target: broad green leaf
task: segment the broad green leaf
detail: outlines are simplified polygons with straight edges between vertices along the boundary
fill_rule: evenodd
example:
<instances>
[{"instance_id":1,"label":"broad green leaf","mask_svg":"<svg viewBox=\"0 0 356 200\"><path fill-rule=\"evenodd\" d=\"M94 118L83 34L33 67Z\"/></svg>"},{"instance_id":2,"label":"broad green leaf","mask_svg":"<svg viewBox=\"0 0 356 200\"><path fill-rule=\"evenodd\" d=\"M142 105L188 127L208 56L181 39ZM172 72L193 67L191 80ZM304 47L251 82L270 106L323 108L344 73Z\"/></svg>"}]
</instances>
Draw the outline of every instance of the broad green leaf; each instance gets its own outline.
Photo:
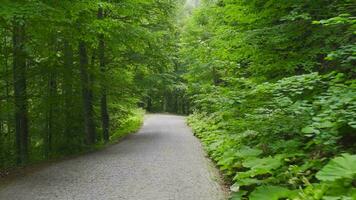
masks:
<instances>
[{"instance_id":1,"label":"broad green leaf","mask_svg":"<svg viewBox=\"0 0 356 200\"><path fill-rule=\"evenodd\" d=\"M243 166L246 167L253 169L258 169L271 170L277 168L282 165L281 158L276 157L272 157L270 156L271 157L259 158L252 158L247 160L243 162Z\"/></svg>"},{"instance_id":2,"label":"broad green leaf","mask_svg":"<svg viewBox=\"0 0 356 200\"><path fill-rule=\"evenodd\" d=\"M305 127L301 130L303 133L309 134L314 133L318 133L319 131L313 127L309 126Z\"/></svg>"},{"instance_id":3,"label":"broad green leaf","mask_svg":"<svg viewBox=\"0 0 356 200\"><path fill-rule=\"evenodd\" d=\"M323 122L319 124L319 128L329 128L334 126L334 124L333 123L329 121L324 121L326 122Z\"/></svg>"},{"instance_id":4,"label":"broad green leaf","mask_svg":"<svg viewBox=\"0 0 356 200\"><path fill-rule=\"evenodd\" d=\"M242 179L237 179L236 183L232 186L238 187L236 186L240 187L241 186L246 186L254 184L258 184L262 182L262 181L257 179L251 178L240 178Z\"/></svg>"},{"instance_id":5,"label":"broad green leaf","mask_svg":"<svg viewBox=\"0 0 356 200\"><path fill-rule=\"evenodd\" d=\"M250 200L278 200L282 198L291 198L295 196L296 194L296 192L283 187L277 186L260 186L251 193L249 197Z\"/></svg>"},{"instance_id":6,"label":"broad green leaf","mask_svg":"<svg viewBox=\"0 0 356 200\"><path fill-rule=\"evenodd\" d=\"M322 181L334 181L340 179L351 179L355 178L356 172L356 155L344 154L342 154L342 156L334 158L324 167L316 174L316 178L317 178Z\"/></svg>"},{"instance_id":7,"label":"broad green leaf","mask_svg":"<svg viewBox=\"0 0 356 200\"><path fill-rule=\"evenodd\" d=\"M262 152L262 151L258 149L254 149L247 146L243 146L241 149L240 148L236 154L238 156L244 158L252 157L256 157L260 155Z\"/></svg>"},{"instance_id":8,"label":"broad green leaf","mask_svg":"<svg viewBox=\"0 0 356 200\"><path fill-rule=\"evenodd\" d=\"M241 191L237 192L234 192L231 197L230 200L242 200L243 196L248 192L246 191Z\"/></svg>"}]
</instances>

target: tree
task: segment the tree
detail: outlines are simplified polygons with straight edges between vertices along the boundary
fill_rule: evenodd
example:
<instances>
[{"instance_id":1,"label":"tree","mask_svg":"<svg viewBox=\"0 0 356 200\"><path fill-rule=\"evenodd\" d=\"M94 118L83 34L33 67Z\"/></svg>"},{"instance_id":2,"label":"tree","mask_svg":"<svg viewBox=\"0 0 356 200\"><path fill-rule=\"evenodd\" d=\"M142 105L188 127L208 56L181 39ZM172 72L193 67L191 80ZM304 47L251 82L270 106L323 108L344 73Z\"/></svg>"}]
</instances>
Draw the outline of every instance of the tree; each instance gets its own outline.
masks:
<instances>
[{"instance_id":1,"label":"tree","mask_svg":"<svg viewBox=\"0 0 356 200\"><path fill-rule=\"evenodd\" d=\"M15 114L15 118L16 124L15 128L16 134L17 158L18 164L25 164L28 160L28 152L29 136L27 111L27 105L26 82L26 54L24 49L25 41L25 23L22 19L15 18L13 22L13 66L14 82Z\"/></svg>"}]
</instances>

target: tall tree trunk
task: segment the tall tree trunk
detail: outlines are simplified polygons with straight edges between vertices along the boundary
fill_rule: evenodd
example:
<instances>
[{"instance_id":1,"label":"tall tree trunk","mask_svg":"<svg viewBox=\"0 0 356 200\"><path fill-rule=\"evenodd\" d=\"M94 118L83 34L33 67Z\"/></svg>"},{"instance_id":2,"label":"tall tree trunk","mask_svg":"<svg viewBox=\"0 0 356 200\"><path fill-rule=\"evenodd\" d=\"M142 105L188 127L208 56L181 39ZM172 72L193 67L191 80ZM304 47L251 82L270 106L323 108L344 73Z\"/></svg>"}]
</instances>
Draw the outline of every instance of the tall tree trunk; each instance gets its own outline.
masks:
<instances>
[{"instance_id":1,"label":"tall tree trunk","mask_svg":"<svg viewBox=\"0 0 356 200\"><path fill-rule=\"evenodd\" d=\"M147 106L146 107L148 108L146 108L148 112L151 112L152 110L152 99L149 95L147 98Z\"/></svg>"},{"instance_id":2,"label":"tall tree trunk","mask_svg":"<svg viewBox=\"0 0 356 200\"><path fill-rule=\"evenodd\" d=\"M82 91L82 95L84 114L84 122L86 137L86 142L89 146L90 145L94 144L96 141L96 135L93 114L92 93L90 85L88 56L87 49L86 45L84 41L80 41L79 44L80 69L81 73Z\"/></svg>"},{"instance_id":3,"label":"tall tree trunk","mask_svg":"<svg viewBox=\"0 0 356 200\"><path fill-rule=\"evenodd\" d=\"M2 159L4 158L4 149L3 151L4 146L4 142L5 136L4 138L5 133L3 132L5 132L3 127L5 123L5 119L3 119L3 113L2 108L3 108L1 95L3 95L4 94L0 93L0 168L2 167L2 163L4 163ZM5 54L6 48L6 33L5 31L0 34L3 35L3 39L1 46L1 51L0 53L4 54L4 70L6 73L6 52ZM6 81L7 75L5 72L3 76L4 78L4 84L6 87ZM0 86L1 87L3 87L1 83ZM0 80L1 82L3 81L1 80ZM1 63L0 65L1 67ZM6 102L5 103L6 105Z\"/></svg>"},{"instance_id":4,"label":"tall tree trunk","mask_svg":"<svg viewBox=\"0 0 356 200\"><path fill-rule=\"evenodd\" d=\"M186 109L185 114L188 114L186 115L190 114L190 102L189 98L186 98L185 101L186 102L185 105L186 105Z\"/></svg>"},{"instance_id":5,"label":"tall tree trunk","mask_svg":"<svg viewBox=\"0 0 356 200\"><path fill-rule=\"evenodd\" d=\"M10 75L9 62L10 52L8 52L7 48L8 42L7 37L5 32L4 41L5 46L4 53L4 64L5 70L4 68L5 78L5 90L6 108L6 114L7 112L6 121L6 131L5 138L6 138L11 135L12 127L13 118L10 112L11 100L10 93L11 87L9 73Z\"/></svg>"},{"instance_id":6,"label":"tall tree trunk","mask_svg":"<svg viewBox=\"0 0 356 200\"><path fill-rule=\"evenodd\" d=\"M4 133L4 130L3 125L5 120L3 120L2 108L3 106L2 107L2 102L1 95L0 98L0 169L2 166L3 160L2 160L4 156L3 155L4 150L3 149L4 143L3 145L4 137L3 139L4 135L3 137ZM1 84L0 86L1 88ZM0 96L1 94L2 95L1 93Z\"/></svg>"},{"instance_id":7,"label":"tall tree trunk","mask_svg":"<svg viewBox=\"0 0 356 200\"><path fill-rule=\"evenodd\" d=\"M174 104L173 105L174 109L173 107L174 113L180 114L179 113L179 101L178 103L179 99L179 95L177 91L173 91L174 97Z\"/></svg>"},{"instance_id":8,"label":"tall tree trunk","mask_svg":"<svg viewBox=\"0 0 356 200\"><path fill-rule=\"evenodd\" d=\"M28 159L29 131L28 130L28 116L26 90L26 54L24 49L25 37L25 28L23 24L21 24L15 20L13 23L13 58L14 92L15 114L15 123L16 141L17 159L17 163L21 165L27 163Z\"/></svg>"},{"instance_id":9,"label":"tall tree trunk","mask_svg":"<svg viewBox=\"0 0 356 200\"><path fill-rule=\"evenodd\" d=\"M98 54L102 79L101 84L101 97L100 101L101 107L101 117L103 136L104 141L107 142L109 141L109 116L107 102L107 91L106 84L104 83L106 80L106 73L105 52L105 46L104 35L100 33L99 38L99 45ZM100 7L98 10L98 19L103 19L104 15L103 12L103 8Z\"/></svg>"},{"instance_id":10,"label":"tall tree trunk","mask_svg":"<svg viewBox=\"0 0 356 200\"><path fill-rule=\"evenodd\" d=\"M70 142L65 141L70 139L70 136L73 132L72 120L73 120L73 88L73 50L72 46L67 42L69 41L64 41L64 57L63 78L63 85L64 105L64 117L65 115L64 124L64 141L66 145Z\"/></svg>"},{"instance_id":11,"label":"tall tree trunk","mask_svg":"<svg viewBox=\"0 0 356 200\"><path fill-rule=\"evenodd\" d=\"M54 107L56 103L56 96L57 89L56 76L54 71L53 70L55 69L50 69L52 70L50 73L48 83L48 101L47 120L47 128L46 126L47 132L46 130L47 133L45 137L45 157L48 158L52 150L52 140L54 129L54 116L53 118L54 112Z\"/></svg>"}]
</instances>

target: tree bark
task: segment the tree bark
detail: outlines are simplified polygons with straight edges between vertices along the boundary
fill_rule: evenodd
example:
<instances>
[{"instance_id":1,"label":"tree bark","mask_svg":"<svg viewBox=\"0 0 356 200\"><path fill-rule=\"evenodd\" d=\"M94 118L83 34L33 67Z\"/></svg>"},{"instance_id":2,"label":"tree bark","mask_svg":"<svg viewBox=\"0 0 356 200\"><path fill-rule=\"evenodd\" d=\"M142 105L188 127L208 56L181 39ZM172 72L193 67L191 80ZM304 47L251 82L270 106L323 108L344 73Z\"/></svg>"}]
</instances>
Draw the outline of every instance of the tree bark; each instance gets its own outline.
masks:
<instances>
[{"instance_id":1,"label":"tree bark","mask_svg":"<svg viewBox=\"0 0 356 200\"><path fill-rule=\"evenodd\" d=\"M152 99L149 95L147 98L147 104L146 108L148 112L151 112L152 110Z\"/></svg>"},{"instance_id":2,"label":"tree bark","mask_svg":"<svg viewBox=\"0 0 356 200\"><path fill-rule=\"evenodd\" d=\"M81 73L82 91L83 108L84 114L84 122L86 137L86 142L89 146L90 145L94 144L96 141L96 134L94 120L93 115L92 90L90 86L89 69L88 56L87 49L86 45L84 41L80 41L79 43L79 47L80 69Z\"/></svg>"},{"instance_id":3,"label":"tree bark","mask_svg":"<svg viewBox=\"0 0 356 200\"><path fill-rule=\"evenodd\" d=\"M64 47L63 51L64 55L63 78L63 84L64 106L64 117L65 115L64 124L64 139L66 140L70 139L70 136L73 131L72 121L73 119L73 88L73 49L69 42L65 40L64 43Z\"/></svg>"},{"instance_id":4,"label":"tree bark","mask_svg":"<svg viewBox=\"0 0 356 200\"><path fill-rule=\"evenodd\" d=\"M3 141L4 141L3 137L4 133L3 126L5 120L3 120L2 113L2 109L3 105L2 104L2 100L0 96L0 169L2 165L1 162L4 162L2 161L3 155L3 151L4 153L3 146L4 146ZM1 84L0 86L1 88Z\"/></svg>"},{"instance_id":5,"label":"tree bark","mask_svg":"<svg viewBox=\"0 0 356 200\"><path fill-rule=\"evenodd\" d=\"M49 75L48 86L48 102L47 121L47 133L45 137L45 158L49 158L49 156L52 150L52 140L54 129L54 117L53 119L54 111L54 106L56 103L56 99L57 88L56 77L55 72L51 71Z\"/></svg>"},{"instance_id":6,"label":"tree bark","mask_svg":"<svg viewBox=\"0 0 356 200\"><path fill-rule=\"evenodd\" d=\"M2 159L4 158L4 149L3 151L4 145L4 136L5 132L3 126L3 125L5 122L5 120L3 118L3 113L2 109L3 105L2 104L2 100L0 96L0 168L1 168L3 161ZM5 60L6 60L6 39L6 35L5 31L0 34L2 35L4 40L1 42L3 42L1 45L1 53L4 54L4 70L6 73L6 65L7 65ZM7 75L5 72L4 77L4 83L6 87L6 83ZM0 87L2 87L2 84L0 84ZM2 94L2 93L0 94L1 96ZM0 65L1 67L1 63ZM2 81L1 79L0 81ZM5 103L6 105L6 102Z\"/></svg>"},{"instance_id":7,"label":"tree bark","mask_svg":"<svg viewBox=\"0 0 356 200\"><path fill-rule=\"evenodd\" d=\"M25 29L24 25L20 23L15 19L13 23L13 69L14 93L15 115L15 124L16 142L17 158L17 162L20 166L28 162L28 148L29 142L28 119L27 101L26 86L26 54L24 49L25 39Z\"/></svg>"},{"instance_id":8,"label":"tree bark","mask_svg":"<svg viewBox=\"0 0 356 200\"><path fill-rule=\"evenodd\" d=\"M4 40L5 46L4 52L5 74L5 86L6 90L5 94L6 98L6 108L7 112L6 123L6 136L9 136L11 132L11 122L13 121L12 118L10 111L9 113L9 108L11 103L11 99L10 94L11 86L9 82L9 75L8 77L9 71L9 63L10 51L9 53L6 49L7 44L8 46L8 42L6 36L6 32L5 34Z\"/></svg>"},{"instance_id":9,"label":"tree bark","mask_svg":"<svg viewBox=\"0 0 356 200\"><path fill-rule=\"evenodd\" d=\"M109 141L109 120L110 120L108 111L107 100L107 91L106 84L104 83L106 80L106 73L105 52L105 46L104 35L100 33L99 38L99 46L98 53L101 75L102 76L101 83L101 97L100 101L101 109L101 121L102 125L103 137L104 141L107 142ZM103 8L99 8L98 11L98 19L103 19L104 17Z\"/></svg>"}]
</instances>

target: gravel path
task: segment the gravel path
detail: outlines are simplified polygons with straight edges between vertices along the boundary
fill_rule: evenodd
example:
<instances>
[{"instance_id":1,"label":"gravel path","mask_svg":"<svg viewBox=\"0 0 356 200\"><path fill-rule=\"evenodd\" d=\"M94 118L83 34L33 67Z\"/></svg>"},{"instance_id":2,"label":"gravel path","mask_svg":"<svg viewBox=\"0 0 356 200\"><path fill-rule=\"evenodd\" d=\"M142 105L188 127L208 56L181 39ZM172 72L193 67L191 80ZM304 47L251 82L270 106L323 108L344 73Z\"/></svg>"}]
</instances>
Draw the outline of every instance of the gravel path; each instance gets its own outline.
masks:
<instances>
[{"instance_id":1,"label":"gravel path","mask_svg":"<svg viewBox=\"0 0 356 200\"><path fill-rule=\"evenodd\" d=\"M199 142L192 134L189 128L185 125L183 117L168 115L148 115L140 132L129 136L119 143L100 151L57 163L33 173L17 179L0 188L0 200L127 200L221 200L225 198L225 193L216 181L217 177L215 170L204 156Z\"/></svg>"}]
</instances>

